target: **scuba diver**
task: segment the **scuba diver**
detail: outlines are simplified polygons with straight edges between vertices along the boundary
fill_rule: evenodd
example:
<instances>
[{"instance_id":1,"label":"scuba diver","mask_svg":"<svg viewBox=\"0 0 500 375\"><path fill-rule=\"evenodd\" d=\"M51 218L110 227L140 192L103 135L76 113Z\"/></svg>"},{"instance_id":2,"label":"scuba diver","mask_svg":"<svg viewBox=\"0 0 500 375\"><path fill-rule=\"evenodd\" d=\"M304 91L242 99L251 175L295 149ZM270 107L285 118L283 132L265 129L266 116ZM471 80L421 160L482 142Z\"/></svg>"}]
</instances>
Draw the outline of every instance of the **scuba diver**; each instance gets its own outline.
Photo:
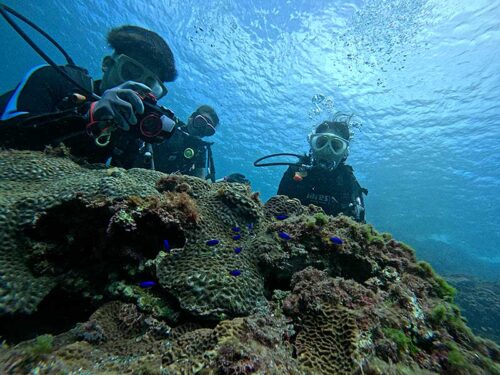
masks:
<instances>
[{"instance_id":1,"label":"scuba diver","mask_svg":"<svg viewBox=\"0 0 500 375\"><path fill-rule=\"evenodd\" d=\"M313 204L322 208L326 214L333 215L343 214L351 217L360 222L365 222L365 211L363 194L367 194L368 190L361 187L353 173L353 168L345 163L348 155L350 135L348 120L341 117L345 115L337 115L333 121L325 121L318 125L313 133L307 138L311 148L309 155L285 154L274 154L258 159L254 164L255 166L288 165L289 167L285 172L280 182L277 194L299 199L303 205ZM299 157L299 163L259 163L265 159L283 155Z\"/></svg>"},{"instance_id":2,"label":"scuba diver","mask_svg":"<svg viewBox=\"0 0 500 375\"><path fill-rule=\"evenodd\" d=\"M175 118L172 112L156 104L157 100L168 93L164 83L174 81L177 75L173 53L164 39L154 32L135 26L122 26L111 30L106 37L114 52L102 60L102 79L94 82L85 69L75 65L73 61L57 43L41 29L23 16L0 3L0 13L28 44L50 64L33 68L15 88L0 97L0 146L18 149L43 150L47 145L57 146L62 142L69 148L72 155L92 163L102 163L127 168L131 167L143 143L159 143L170 137L175 129ZM66 57L67 65L58 66L14 23L10 14L22 20L49 40Z\"/></svg>"},{"instance_id":3,"label":"scuba diver","mask_svg":"<svg viewBox=\"0 0 500 375\"><path fill-rule=\"evenodd\" d=\"M183 174L208 179L215 181L215 170L211 148L212 142L208 142L202 139L214 135L219 122L219 118L214 109L207 105L202 105L195 110L189 117L185 123L176 118L176 132L167 142L153 146L155 158L155 169L165 173L173 173L177 172Z\"/></svg>"}]
</instances>

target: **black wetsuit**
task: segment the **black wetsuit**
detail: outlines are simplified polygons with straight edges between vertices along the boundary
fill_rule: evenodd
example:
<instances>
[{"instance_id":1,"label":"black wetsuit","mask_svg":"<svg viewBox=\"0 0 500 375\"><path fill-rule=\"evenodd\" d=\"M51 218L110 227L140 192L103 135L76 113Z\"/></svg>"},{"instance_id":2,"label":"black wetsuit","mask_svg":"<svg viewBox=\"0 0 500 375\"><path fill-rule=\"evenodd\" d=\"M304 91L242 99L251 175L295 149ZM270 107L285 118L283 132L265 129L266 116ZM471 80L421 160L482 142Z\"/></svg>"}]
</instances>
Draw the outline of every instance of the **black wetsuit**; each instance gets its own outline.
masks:
<instances>
[{"instance_id":1,"label":"black wetsuit","mask_svg":"<svg viewBox=\"0 0 500 375\"><path fill-rule=\"evenodd\" d=\"M8 148L38 150L42 150L49 145L57 146L62 142L71 149L71 153L77 157L81 157L91 163L105 163L112 155L113 165L120 166L126 168L131 167L140 146L140 141L127 132L115 131L110 144L105 147L98 147L90 136L85 131L86 120L85 115L90 105L90 101L78 106L64 99L75 93L86 95L82 90L66 79L51 66L44 65L32 69L14 89L0 96L0 146ZM85 69L75 66L61 66L61 68L77 82L89 91L100 94L98 81L94 91L94 82Z\"/></svg>"},{"instance_id":2,"label":"black wetsuit","mask_svg":"<svg viewBox=\"0 0 500 375\"><path fill-rule=\"evenodd\" d=\"M191 136L187 133L186 126L182 122L178 121L178 129L171 138L163 143L153 147L154 151L155 169L165 173L173 173L178 172L187 175L194 175L196 170L207 168L207 161L209 150L211 143L203 141L202 138ZM190 154L190 150L194 151L193 152L192 158Z\"/></svg>"},{"instance_id":3,"label":"black wetsuit","mask_svg":"<svg viewBox=\"0 0 500 375\"><path fill-rule=\"evenodd\" d=\"M342 213L353 218L358 221L363 222L365 216L363 194L367 194L367 190L361 187L355 177L351 166L341 163L335 170L331 171L325 169L314 167L307 171L307 175L303 177L302 181L294 181L294 174L299 171L299 167L290 166L284 174L280 183L277 194L299 199L303 205L313 204L322 208L326 213L334 216Z\"/></svg>"}]
</instances>

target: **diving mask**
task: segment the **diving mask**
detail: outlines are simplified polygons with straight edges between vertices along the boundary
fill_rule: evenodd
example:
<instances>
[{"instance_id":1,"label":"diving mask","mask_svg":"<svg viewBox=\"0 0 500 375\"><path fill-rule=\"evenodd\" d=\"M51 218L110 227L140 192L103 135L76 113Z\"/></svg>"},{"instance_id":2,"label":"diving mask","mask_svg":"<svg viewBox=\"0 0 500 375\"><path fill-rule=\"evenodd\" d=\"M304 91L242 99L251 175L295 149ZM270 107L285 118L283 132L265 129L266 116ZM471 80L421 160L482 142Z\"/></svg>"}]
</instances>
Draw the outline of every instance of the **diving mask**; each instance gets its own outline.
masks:
<instances>
[{"instance_id":1,"label":"diving mask","mask_svg":"<svg viewBox=\"0 0 500 375\"><path fill-rule=\"evenodd\" d=\"M201 136L210 136L214 135L216 131L211 119L206 116L202 115L196 115L192 120L192 126L196 133Z\"/></svg>"},{"instance_id":2,"label":"diving mask","mask_svg":"<svg viewBox=\"0 0 500 375\"><path fill-rule=\"evenodd\" d=\"M349 144L349 141L333 133L318 133L310 136L310 143L314 158L320 161L329 162L333 163L335 167L344 159L347 153Z\"/></svg>"},{"instance_id":3,"label":"diving mask","mask_svg":"<svg viewBox=\"0 0 500 375\"><path fill-rule=\"evenodd\" d=\"M164 96L168 93L168 89L166 87L157 76L157 75L148 69L142 64L126 55L121 54L116 56L114 54L113 59L115 62L115 71L118 77L121 82L132 81L143 83L149 87L154 95L158 99Z\"/></svg>"}]
</instances>

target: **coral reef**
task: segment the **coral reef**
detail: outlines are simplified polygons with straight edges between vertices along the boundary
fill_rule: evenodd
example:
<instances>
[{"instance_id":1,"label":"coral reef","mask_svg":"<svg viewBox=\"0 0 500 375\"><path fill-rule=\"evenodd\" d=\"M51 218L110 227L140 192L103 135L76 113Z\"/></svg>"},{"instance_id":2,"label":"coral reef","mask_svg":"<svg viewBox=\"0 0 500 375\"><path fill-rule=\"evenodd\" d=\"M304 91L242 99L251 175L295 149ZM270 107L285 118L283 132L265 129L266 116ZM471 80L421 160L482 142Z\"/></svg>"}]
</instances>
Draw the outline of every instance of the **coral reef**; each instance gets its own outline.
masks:
<instances>
[{"instance_id":1,"label":"coral reef","mask_svg":"<svg viewBox=\"0 0 500 375\"><path fill-rule=\"evenodd\" d=\"M0 221L2 225L0 249L0 327L4 321L30 336L30 340L19 339L0 329L6 343L0 347L0 373L74 374L87 373L132 374L499 374L500 350L496 344L472 334L454 301L456 291L426 263L418 262L411 248L369 225L359 224L344 216L330 217L314 206L303 207L297 200L282 196L272 197L264 206L246 184L210 183L193 177L136 169L128 170L78 165L61 152L0 151ZM84 318L76 317L70 330L40 321L39 326L23 328L24 317L49 315L47 301L57 299L60 306L76 302L92 311Z\"/></svg>"}]
</instances>

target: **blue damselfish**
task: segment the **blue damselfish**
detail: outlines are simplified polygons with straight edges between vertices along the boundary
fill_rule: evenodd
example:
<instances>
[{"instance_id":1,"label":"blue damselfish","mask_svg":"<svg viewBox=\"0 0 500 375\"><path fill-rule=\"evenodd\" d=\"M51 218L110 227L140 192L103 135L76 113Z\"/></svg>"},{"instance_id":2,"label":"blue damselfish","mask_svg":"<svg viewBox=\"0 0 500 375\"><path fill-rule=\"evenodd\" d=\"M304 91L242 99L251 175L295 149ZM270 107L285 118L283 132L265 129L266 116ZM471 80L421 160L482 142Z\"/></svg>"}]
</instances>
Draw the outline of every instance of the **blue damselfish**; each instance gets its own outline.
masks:
<instances>
[{"instance_id":1,"label":"blue damselfish","mask_svg":"<svg viewBox=\"0 0 500 375\"><path fill-rule=\"evenodd\" d=\"M284 239L285 240L290 240L291 238L291 237L288 233L280 231L278 234L280 238Z\"/></svg>"},{"instance_id":2,"label":"blue damselfish","mask_svg":"<svg viewBox=\"0 0 500 375\"><path fill-rule=\"evenodd\" d=\"M169 252L171 248L168 240L166 239L163 240L165 250L168 252Z\"/></svg>"},{"instance_id":3,"label":"blue damselfish","mask_svg":"<svg viewBox=\"0 0 500 375\"><path fill-rule=\"evenodd\" d=\"M338 237L334 236L332 236L331 238L330 236L330 241L335 244L339 245L343 244L343 240Z\"/></svg>"},{"instance_id":4,"label":"blue damselfish","mask_svg":"<svg viewBox=\"0 0 500 375\"><path fill-rule=\"evenodd\" d=\"M147 289L145 288L150 288L156 285L156 282L154 281L143 281L139 283L139 286L142 288Z\"/></svg>"}]
</instances>

